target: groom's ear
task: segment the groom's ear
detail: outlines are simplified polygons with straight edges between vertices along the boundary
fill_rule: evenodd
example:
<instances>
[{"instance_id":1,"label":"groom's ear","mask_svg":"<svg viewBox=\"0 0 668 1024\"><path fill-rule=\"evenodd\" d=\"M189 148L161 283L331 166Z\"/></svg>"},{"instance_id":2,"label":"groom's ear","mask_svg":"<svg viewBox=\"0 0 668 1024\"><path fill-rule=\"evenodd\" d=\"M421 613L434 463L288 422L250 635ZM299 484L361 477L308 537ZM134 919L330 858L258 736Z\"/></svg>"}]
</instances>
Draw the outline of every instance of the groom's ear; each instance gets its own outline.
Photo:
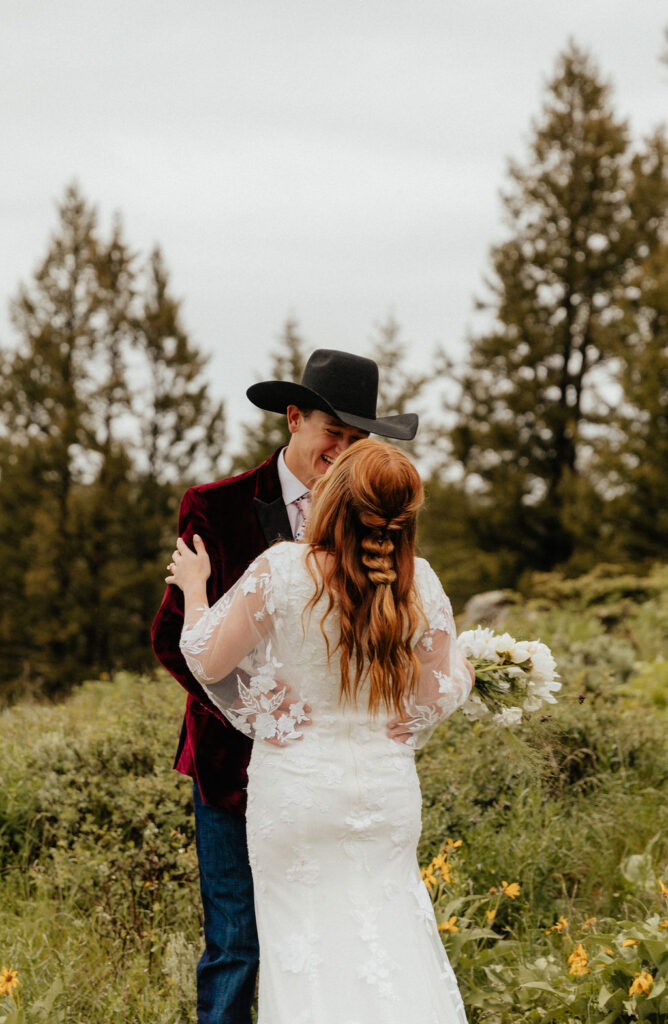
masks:
<instances>
[{"instance_id":1,"label":"groom's ear","mask_svg":"<svg viewBox=\"0 0 668 1024\"><path fill-rule=\"evenodd\" d=\"M287 422L289 432L292 434L296 433L303 420L303 415L301 410L295 405L289 405L286 410Z\"/></svg>"}]
</instances>

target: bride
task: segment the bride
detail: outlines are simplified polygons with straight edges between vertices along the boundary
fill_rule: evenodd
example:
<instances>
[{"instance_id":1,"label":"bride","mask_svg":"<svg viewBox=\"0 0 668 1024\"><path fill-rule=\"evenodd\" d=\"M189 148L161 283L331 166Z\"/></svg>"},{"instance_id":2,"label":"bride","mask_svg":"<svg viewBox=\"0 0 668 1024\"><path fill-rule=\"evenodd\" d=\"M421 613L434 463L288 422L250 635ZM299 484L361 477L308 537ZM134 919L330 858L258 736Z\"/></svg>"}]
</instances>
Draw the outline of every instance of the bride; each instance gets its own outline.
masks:
<instances>
[{"instance_id":1,"label":"bride","mask_svg":"<svg viewBox=\"0 0 668 1024\"><path fill-rule=\"evenodd\" d=\"M430 899L419 873L416 852L421 826L421 795L413 757L438 722L453 713L469 694L474 680L471 665L456 652L454 623L449 601L429 563L414 556L416 517L424 496L419 475L405 455L385 443L366 439L350 447L315 486L305 543L279 543L255 560L235 586L210 608L205 589L211 566L202 541L196 536L194 552L179 538L168 581L183 589L185 609L181 648L191 671L232 724L256 740L249 767L247 829L260 947L259 1024L465 1024L466 1017L457 984L440 939Z\"/></svg>"}]
</instances>

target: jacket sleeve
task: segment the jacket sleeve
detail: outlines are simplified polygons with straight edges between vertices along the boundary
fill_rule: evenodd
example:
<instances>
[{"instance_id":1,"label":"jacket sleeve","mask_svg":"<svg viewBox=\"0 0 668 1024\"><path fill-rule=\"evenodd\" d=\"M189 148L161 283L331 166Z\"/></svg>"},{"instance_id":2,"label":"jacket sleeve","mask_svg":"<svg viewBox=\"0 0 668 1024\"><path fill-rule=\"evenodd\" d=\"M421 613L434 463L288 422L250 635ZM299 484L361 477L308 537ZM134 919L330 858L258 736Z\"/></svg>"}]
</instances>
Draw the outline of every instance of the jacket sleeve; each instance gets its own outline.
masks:
<instances>
[{"instance_id":1,"label":"jacket sleeve","mask_svg":"<svg viewBox=\"0 0 668 1024\"><path fill-rule=\"evenodd\" d=\"M201 685L191 673L179 648L179 643L183 622L183 599L181 590L175 586L167 586L163 600L154 620L151 632L152 646L158 660L184 688L219 719L225 721L224 716L211 700ZM202 498L193 488L183 495L179 511L178 534L192 547L193 533L199 533L208 551L215 549L213 534L204 510Z\"/></svg>"}]
</instances>

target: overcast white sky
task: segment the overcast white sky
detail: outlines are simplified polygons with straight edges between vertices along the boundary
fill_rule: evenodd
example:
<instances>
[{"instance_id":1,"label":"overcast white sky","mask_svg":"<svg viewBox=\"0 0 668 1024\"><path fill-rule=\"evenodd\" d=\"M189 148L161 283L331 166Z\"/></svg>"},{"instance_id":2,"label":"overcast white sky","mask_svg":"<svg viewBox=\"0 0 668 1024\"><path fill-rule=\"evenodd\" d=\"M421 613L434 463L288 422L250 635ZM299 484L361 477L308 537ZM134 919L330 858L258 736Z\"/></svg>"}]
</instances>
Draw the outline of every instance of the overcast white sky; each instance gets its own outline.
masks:
<instances>
[{"instance_id":1,"label":"overcast white sky","mask_svg":"<svg viewBox=\"0 0 668 1024\"><path fill-rule=\"evenodd\" d=\"M525 158L531 119L541 108L544 83L570 36L590 51L613 86L615 110L628 119L635 139L665 119L668 109L668 68L659 63L668 19L667 0L266 0L0 0L1 223L0 268L0 343L12 342L7 303L43 256L65 186L75 178L108 227L113 211L121 212L129 244L145 253L160 242L190 335L212 358L213 392L225 398L231 419L249 418L245 386L269 375L270 352L288 314L297 317L308 346L368 351L374 325L393 313L413 347L415 365L425 369L436 342L461 356L491 244L502 233L498 191L504 183L507 157Z\"/></svg>"}]
</instances>

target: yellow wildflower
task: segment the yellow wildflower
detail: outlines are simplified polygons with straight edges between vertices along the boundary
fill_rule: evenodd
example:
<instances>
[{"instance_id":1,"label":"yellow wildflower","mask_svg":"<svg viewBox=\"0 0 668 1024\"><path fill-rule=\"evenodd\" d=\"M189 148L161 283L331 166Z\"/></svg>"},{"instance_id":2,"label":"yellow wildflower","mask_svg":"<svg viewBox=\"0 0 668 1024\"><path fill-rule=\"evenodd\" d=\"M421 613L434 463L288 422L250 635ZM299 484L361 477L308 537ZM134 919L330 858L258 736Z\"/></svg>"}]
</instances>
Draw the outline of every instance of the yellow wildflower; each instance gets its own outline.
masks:
<instances>
[{"instance_id":1,"label":"yellow wildflower","mask_svg":"<svg viewBox=\"0 0 668 1024\"><path fill-rule=\"evenodd\" d=\"M668 917L661 922L659 924L659 930L665 929L668 928Z\"/></svg>"},{"instance_id":2,"label":"yellow wildflower","mask_svg":"<svg viewBox=\"0 0 668 1024\"><path fill-rule=\"evenodd\" d=\"M592 925L596 923L597 919L596 917L591 917L586 919L582 926L583 930L588 930Z\"/></svg>"},{"instance_id":3,"label":"yellow wildflower","mask_svg":"<svg viewBox=\"0 0 668 1024\"><path fill-rule=\"evenodd\" d=\"M458 919L457 916L451 916L447 922L443 922L438 925L438 930L452 933L460 931L459 930L455 923Z\"/></svg>"},{"instance_id":4,"label":"yellow wildflower","mask_svg":"<svg viewBox=\"0 0 668 1024\"><path fill-rule=\"evenodd\" d=\"M622 948L630 947L638 945L638 940L630 938L626 938L622 944Z\"/></svg>"},{"instance_id":5,"label":"yellow wildflower","mask_svg":"<svg viewBox=\"0 0 668 1024\"><path fill-rule=\"evenodd\" d=\"M660 889L662 895L668 898L668 888L661 879L659 879L659 883Z\"/></svg>"},{"instance_id":6,"label":"yellow wildflower","mask_svg":"<svg viewBox=\"0 0 668 1024\"><path fill-rule=\"evenodd\" d=\"M492 922L495 918L497 913L497 909L486 910L486 917L488 921Z\"/></svg>"},{"instance_id":7,"label":"yellow wildflower","mask_svg":"<svg viewBox=\"0 0 668 1024\"><path fill-rule=\"evenodd\" d=\"M449 851L456 849L462 846L463 842L461 839L454 841L448 838L445 842L445 848Z\"/></svg>"},{"instance_id":8,"label":"yellow wildflower","mask_svg":"<svg viewBox=\"0 0 668 1024\"><path fill-rule=\"evenodd\" d=\"M433 859L429 867L432 872L439 871L444 882L447 883L451 883L452 881L450 866L447 860L447 853L441 852L438 856Z\"/></svg>"},{"instance_id":9,"label":"yellow wildflower","mask_svg":"<svg viewBox=\"0 0 668 1024\"><path fill-rule=\"evenodd\" d=\"M562 916L557 921L551 928L546 930L546 934L550 934L555 931L561 933L568 930L568 920Z\"/></svg>"},{"instance_id":10,"label":"yellow wildflower","mask_svg":"<svg viewBox=\"0 0 668 1024\"><path fill-rule=\"evenodd\" d=\"M653 979L652 975L644 971L642 972L636 972L633 979L635 979L629 989L629 996L638 995L649 995L653 985Z\"/></svg>"},{"instance_id":11,"label":"yellow wildflower","mask_svg":"<svg viewBox=\"0 0 668 1024\"><path fill-rule=\"evenodd\" d=\"M575 977L578 977L589 973L588 962L588 957L582 944L578 944L567 960L570 966L569 973Z\"/></svg>"},{"instance_id":12,"label":"yellow wildflower","mask_svg":"<svg viewBox=\"0 0 668 1024\"><path fill-rule=\"evenodd\" d=\"M438 884L437 880L432 870L431 865L425 869L421 869L421 875L422 879L429 890L432 888L436 888Z\"/></svg>"},{"instance_id":13,"label":"yellow wildflower","mask_svg":"<svg viewBox=\"0 0 668 1024\"><path fill-rule=\"evenodd\" d=\"M509 883L503 879L502 884L503 894L513 900L519 896L520 892L520 886L518 882Z\"/></svg>"},{"instance_id":14,"label":"yellow wildflower","mask_svg":"<svg viewBox=\"0 0 668 1024\"><path fill-rule=\"evenodd\" d=\"M496 894L498 891L496 887L494 886L493 886L488 890L489 894Z\"/></svg>"},{"instance_id":15,"label":"yellow wildflower","mask_svg":"<svg viewBox=\"0 0 668 1024\"><path fill-rule=\"evenodd\" d=\"M609 955L614 956L614 951L611 947L607 946L605 947L604 948L604 952L608 953Z\"/></svg>"},{"instance_id":16,"label":"yellow wildflower","mask_svg":"<svg viewBox=\"0 0 668 1024\"><path fill-rule=\"evenodd\" d=\"M2 966L0 973L0 996L8 994L12 997L14 989L19 985L18 973L11 967Z\"/></svg>"}]
</instances>

